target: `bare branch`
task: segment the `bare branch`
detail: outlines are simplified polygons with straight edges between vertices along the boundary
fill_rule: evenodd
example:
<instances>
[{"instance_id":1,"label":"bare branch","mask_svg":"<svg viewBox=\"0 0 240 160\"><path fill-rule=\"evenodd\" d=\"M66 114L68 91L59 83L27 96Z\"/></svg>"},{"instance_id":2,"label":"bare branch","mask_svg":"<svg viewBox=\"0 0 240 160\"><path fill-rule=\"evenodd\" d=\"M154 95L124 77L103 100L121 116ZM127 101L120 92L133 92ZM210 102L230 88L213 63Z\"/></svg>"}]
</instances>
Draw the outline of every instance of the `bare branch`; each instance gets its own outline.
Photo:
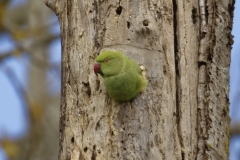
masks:
<instances>
[{"instance_id":1,"label":"bare branch","mask_svg":"<svg viewBox=\"0 0 240 160\"><path fill-rule=\"evenodd\" d=\"M14 72L10 67L6 67L4 71L5 71L6 75L9 80L9 81L12 85L16 92L20 100L22 100L23 103L22 103L24 107L29 105L28 103L28 99L26 95L26 91L25 91L23 86L20 82L20 81Z\"/></svg>"},{"instance_id":2,"label":"bare branch","mask_svg":"<svg viewBox=\"0 0 240 160\"><path fill-rule=\"evenodd\" d=\"M231 136L236 135L240 135L240 122L236 122L230 125L230 134Z\"/></svg>"},{"instance_id":3,"label":"bare branch","mask_svg":"<svg viewBox=\"0 0 240 160\"><path fill-rule=\"evenodd\" d=\"M46 6L48 6L51 10L57 14L56 0L44 0Z\"/></svg>"},{"instance_id":4,"label":"bare branch","mask_svg":"<svg viewBox=\"0 0 240 160\"><path fill-rule=\"evenodd\" d=\"M13 51L9 51L11 52L1 53L0 56L0 62L6 58L7 58L13 55Z\"/></svg>"}]
</instances>

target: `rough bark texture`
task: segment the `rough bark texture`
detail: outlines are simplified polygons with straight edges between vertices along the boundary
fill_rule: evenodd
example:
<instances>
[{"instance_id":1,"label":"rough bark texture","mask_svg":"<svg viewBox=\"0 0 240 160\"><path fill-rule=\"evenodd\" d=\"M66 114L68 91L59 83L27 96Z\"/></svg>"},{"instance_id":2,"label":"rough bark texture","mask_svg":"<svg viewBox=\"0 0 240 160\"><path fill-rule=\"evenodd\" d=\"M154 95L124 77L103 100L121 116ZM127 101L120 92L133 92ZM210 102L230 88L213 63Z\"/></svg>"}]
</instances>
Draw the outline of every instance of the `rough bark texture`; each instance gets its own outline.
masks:
<instances>
[{"instance_id":1,"label":"rough bark texture","mask_svg":"<svg viewBox=\"0 0 240 160\"><path fill-rule=\"evenodd\" d=\"M121 1L93 0L88 1L78 0L56 1L46 1L47 5L57 14L61 25L62 45L62 93L60 127L60 148L59 159L145 159L185 160L200 159L228 159L229 124L228 107L229 60L232 40L231 34L233 5L234 1L226 0L215 1L207 0L191 1L183 0L146 0L142 1L134 0ZM120 50L146 68L149 82L146 90L128 103L115 103L107 94L101 78L93 74L93 63L101 50L109 48Z\"/></svg>"}]
</instances>

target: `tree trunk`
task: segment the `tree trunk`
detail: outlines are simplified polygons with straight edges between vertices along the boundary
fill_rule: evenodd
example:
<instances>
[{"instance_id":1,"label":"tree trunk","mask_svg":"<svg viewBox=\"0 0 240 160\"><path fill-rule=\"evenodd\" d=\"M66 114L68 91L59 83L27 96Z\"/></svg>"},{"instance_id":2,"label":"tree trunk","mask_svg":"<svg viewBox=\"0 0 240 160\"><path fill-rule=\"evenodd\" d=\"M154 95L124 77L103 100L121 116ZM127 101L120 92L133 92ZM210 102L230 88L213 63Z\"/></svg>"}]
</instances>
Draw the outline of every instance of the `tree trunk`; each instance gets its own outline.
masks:
<instances>
[{"instance_id":1,"label":"tree trunk","mask_svg":"<svg viewBox=\"0 0 240 160\"><path fill-rule=\"evenodd\" d=\"M93 0L85 1L81 0L75 1L46 0L46 4L57 14L61 25L62 47L62 91L60 129L60 146L59 159L63 160L68 159L102 159L110 159L177 160L228 159L229 133L229 103L228 94L230 53L232 41L231 33L234 2L229 0L214 1L210 0L189 1L185 0L175 0L171 1L165 0L158 1L154 0L102 1ZM95 59L102 49L112 49L119 50L129 57L135 60L146 68L146 73L149 83L146 90L131 101L126 103L115 103L107 94L101 78L96 76L93 71L93 66Z\"/></svg>"}]
</instances>

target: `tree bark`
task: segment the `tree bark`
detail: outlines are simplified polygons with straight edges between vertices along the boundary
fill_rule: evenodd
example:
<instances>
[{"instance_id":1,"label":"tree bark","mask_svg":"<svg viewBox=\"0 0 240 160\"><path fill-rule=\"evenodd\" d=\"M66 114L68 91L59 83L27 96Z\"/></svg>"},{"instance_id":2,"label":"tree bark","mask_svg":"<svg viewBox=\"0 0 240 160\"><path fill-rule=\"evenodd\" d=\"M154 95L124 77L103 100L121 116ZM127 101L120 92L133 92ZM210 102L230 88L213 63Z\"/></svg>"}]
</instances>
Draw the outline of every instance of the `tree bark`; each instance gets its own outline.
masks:
<instances>
[{"instance_id":1,"label":"tree bark","mask_svg":"<svg viewBox=\"0 0 240 160\"><path fill-rule=\"evenodd\" d=\"M60 129L60 146L59 159L63 160L68 159L167 159L179 160L206 159L228 159L229 133L229 103L228 94L230 53L232 41L231 33L234 1L228 0L213 1L209 0L190 1L186 0L176 0L170 1L166 0L122 1L93 0L85 1L81 0L75 1L46 0L45 3L55 12L59 19L61 27L62 45L62 91ZM101 78L96 76L93 71L93 64L100 51L105 49L112 49L119 50L145 67L147 72L146 76L149 82L146 90L128 103L115 103L107 94Z\"/></svg>"}]
</instances>

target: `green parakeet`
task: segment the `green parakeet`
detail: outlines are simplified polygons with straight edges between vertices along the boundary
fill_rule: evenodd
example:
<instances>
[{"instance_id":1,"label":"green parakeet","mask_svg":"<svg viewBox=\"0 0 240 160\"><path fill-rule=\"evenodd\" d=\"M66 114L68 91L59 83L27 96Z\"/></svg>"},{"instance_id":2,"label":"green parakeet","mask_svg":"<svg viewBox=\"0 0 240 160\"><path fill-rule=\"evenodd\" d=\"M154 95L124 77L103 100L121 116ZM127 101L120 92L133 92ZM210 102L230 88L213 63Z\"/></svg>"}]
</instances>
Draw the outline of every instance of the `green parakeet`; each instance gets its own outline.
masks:
<instances>
[{"instance_id":1,"label":"green parakeet","mask_svg":"<svg viewBox=\"0 0 240 160\"><path fill-rule=\"evenodd\" d=\"M115 101L122 102L131 100L134 97L140 92L147 86L147 80L143 77L141 68L139 66L136 62L132 60L125 56L122 52L110 50L105 50L97 57L96 61L99 62L94 65L94 70L95 74L100 74L104 79L104 83L106 87L108 93Z\"/></svg>"}]
</instances>

